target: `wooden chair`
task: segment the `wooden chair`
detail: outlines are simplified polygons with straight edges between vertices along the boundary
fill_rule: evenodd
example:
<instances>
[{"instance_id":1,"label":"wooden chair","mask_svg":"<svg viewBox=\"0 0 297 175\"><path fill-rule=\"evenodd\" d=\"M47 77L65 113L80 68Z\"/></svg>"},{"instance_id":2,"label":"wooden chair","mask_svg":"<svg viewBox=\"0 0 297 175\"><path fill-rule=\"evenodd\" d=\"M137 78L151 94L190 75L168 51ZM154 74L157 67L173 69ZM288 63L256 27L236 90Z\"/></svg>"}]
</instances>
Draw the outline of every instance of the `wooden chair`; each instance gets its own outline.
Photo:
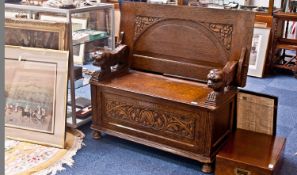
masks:
<instances>
[{"instance_id":1,"label":"wooden chair","mask_svg":"<svg viewBox=\"0 0 297 175\"><path fill-rule=\"evenodd\" d=\"M114 51L107 51L95 61L95 65L101 66L101 71L94 74L91 81L91 89L93 112L92 122L93 137L99 139L102 132L193 159L204 163L202 172L212 172L211 166L216 154L225 141L232 130L233 121L234 101L238 86L243 87L246 81L254 21L254 16L253 12L207 9L194 7L157 5L141 3L124 3L122 7L121 29L125 34L123 41Z\"/></svg>"}]
</instances>

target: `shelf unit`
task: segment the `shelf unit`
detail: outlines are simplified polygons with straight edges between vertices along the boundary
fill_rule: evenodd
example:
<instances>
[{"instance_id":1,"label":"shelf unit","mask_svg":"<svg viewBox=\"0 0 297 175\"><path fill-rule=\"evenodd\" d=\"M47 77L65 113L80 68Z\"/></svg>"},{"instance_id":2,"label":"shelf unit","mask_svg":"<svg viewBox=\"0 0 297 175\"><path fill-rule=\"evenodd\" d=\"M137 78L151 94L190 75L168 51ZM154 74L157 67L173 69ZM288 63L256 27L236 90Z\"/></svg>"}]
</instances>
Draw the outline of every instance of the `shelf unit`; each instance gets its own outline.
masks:
<instances>
[{"instance_id":1,"label":"shelf unit","mask_svg":"<svg viewBox=\"0 0 297 175\"><path fill-rule=\"evenodd\" d=\"M279 69L283 69L291 71L294 75L296 79L297 77L297 60L296 56L297 48L297 39L293 39L289 38L288 31L289 21L293 21L297 22L297 13L287 12L278 12L273 15L274 19L273 36L273 41L271 61L271 68L272 70ZM287 50L288 51L292 51L291 54L288 54Z\"/></svg>"},{"instance_id":2,"label":"shelf unit","mask_svg":"<svg viewBox=\"0 0 297 175\"><path fill-rule=\"evenodd\" d=\"M114 5L105 3L98 3L94 5L90 6L84 6L71 9L64 9L51 7L39 6L20 4L5 3L5 11L27 12L29 14L29 18L36 19L36 14L43 13L48 13L57 15L61 15L66 18L66 22L70 25L68 33L69 53L69 67L68 65L69 72L68 77L70 85L70 95L71 109L71 117L67 116L67 126L74 128L76 128L86 123L91 120L91 116L85 119L77 119L76 114L75 84L74 69L73 51L72 26L72 18L78 14L95 12L99 11L103 11L106 15L104 19L108 22L109 26L107 26L107 22L105 28L108 35L107 43L107 47L113 50L115 47L115 33L114 28L115 24L114 13ZM84 42L79 44L85 44ZM95 30L97 29L92 29Z\"/></svg>"}]
</instances>

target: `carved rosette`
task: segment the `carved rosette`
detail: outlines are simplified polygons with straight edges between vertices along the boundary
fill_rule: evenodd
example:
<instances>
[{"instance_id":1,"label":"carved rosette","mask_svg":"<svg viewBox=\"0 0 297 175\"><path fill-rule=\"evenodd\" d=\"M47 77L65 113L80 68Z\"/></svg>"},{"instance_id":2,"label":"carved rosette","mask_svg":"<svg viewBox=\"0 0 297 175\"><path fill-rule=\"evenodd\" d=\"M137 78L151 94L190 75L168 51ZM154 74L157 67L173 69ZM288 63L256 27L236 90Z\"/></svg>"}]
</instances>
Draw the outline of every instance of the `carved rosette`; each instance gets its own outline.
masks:
<instances>
[{"instance_id":1,"label":"carved rosette","mask_svg":"<svg viewBox=\"0 0 297 175\"><path fill-rule=\"evenodd\" d=\"M153 24L161 20L161 18L157 17L140 16L137 16L135 22L135 34L134 38L136 39L143 31Z\"/></svg>"},{"instance_id":2,"label":"carved rosette","mask_svg":"<svg viewBox=\"0 0 297 175\"><path fill-rule=\"evenodd\" d=\"M213 23L209 24L209 29L214 32L217 37L221 40L225 47L228 51L231 49L232 38L233 26L229 24L211 24Z\"/></svg>"},{"instance_id":3,"label":"carved rosette","mask_svg":"<svg viewBox=\"0 0 297 175\"><path fill-rule=\"evenodd\" d=\"M195 118L193 117L185 116L171 112L164 111L160 110L149 109L142 106L127 104L125 102L121 102L110 99L106 99L106 116L112 118L120 120L134 124L144 127L163 132L165 132L183 137L190 139L194 139Z\"/></svg>"}]
</instances>

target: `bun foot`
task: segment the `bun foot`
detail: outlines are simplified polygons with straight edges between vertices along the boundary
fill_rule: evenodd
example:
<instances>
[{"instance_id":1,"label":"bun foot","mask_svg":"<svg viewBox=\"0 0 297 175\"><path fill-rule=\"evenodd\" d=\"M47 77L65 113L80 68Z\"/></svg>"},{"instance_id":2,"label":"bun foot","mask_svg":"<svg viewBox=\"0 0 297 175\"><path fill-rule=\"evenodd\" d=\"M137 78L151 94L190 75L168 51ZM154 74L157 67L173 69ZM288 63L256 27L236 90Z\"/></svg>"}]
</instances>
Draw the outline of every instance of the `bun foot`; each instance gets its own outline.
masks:
<instances>
[{"instance_id":1,"label":"bun foot","mask_svg":"<svg viewBox=\"0 0 297 175\"><path fill-rule=\"evenodd\" d=\"M92 135L93 139L98 140L101 138L101 133L98 131L93 130L92 133Z\"/></svg>"},{"instance_id":2,"label":"bun foot","mask_svg":"<svg viewBox=\"0 0 297 175\"><path fill-rule=\"evenodd\" d=\"M201 169L202 172L205 173L212 173L213 172L212 165L208 163L204 163Z\"/></svg>"}]
</instances>

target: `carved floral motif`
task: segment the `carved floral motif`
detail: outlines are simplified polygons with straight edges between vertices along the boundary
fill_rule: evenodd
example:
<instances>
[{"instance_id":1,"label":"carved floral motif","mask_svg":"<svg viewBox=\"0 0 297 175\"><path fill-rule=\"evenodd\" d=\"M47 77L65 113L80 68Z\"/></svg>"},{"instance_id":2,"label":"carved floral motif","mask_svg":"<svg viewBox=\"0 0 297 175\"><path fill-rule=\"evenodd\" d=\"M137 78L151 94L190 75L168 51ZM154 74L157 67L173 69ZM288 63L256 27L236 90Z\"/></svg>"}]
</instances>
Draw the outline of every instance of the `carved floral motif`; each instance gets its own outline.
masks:
<instances>
[{"instance_id":1,"label":"carved floral motif","mask_svg":"<svg viewBox=\"0 0 297 175\"><path fill-rule=\"evenodd\" d=\"M194 139L194 131L195 121L194 116L190 117L170 112L145 108L144 106L127 104L123 102L115 101L116 100L106 99L106 113L107 117L113 118L128 122L152 129L173 134L191 139Z\"/></svg>"},{"instance_id":2,"label":"carved floral motif","mask_svg":"<svg viewBox=\"0 0 297 175\"><path fill-rule=\"evenodd\" d=\"M233 30L233 26L229 24L216 24L210 23L209 25L209 29L214 32L215 32L215 34L223 43L227 50L229 50L231 49L232 35Z\"/></svg>"},{"instance_id":3,"label":"carved floral motif","mask_svg":"<svg viewBox=\"0 0 297 175\"><path fill-rule=\"evenodd\" d=\"M137 38L142 32L144 30L153 24L161 20L161 18L157 17L140 16L137 16L136 18L135 25L136 23L135 28L135 38Z\"/></svg>"}]
</instances>

